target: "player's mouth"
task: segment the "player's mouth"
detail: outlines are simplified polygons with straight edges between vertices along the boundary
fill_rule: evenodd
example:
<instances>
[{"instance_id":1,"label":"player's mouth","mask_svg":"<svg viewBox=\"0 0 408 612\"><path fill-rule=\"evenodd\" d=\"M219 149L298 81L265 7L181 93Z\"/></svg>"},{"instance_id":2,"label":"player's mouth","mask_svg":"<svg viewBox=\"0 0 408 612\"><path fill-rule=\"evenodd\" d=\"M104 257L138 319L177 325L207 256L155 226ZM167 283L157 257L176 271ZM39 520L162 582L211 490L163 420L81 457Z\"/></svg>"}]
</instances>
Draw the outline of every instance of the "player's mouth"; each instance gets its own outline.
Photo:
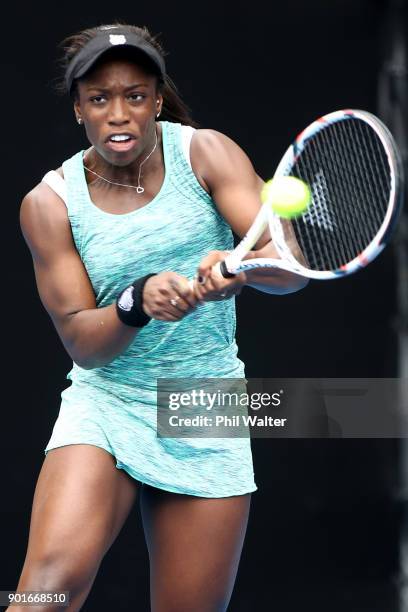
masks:
<instances>
[{"instance_id":1,"label":"player's mouth","mask_svg":"<svg viewBox=\"0 0 408 612\"><path fill-rule=\"evenodd\" d=\"M131 149L136 145L136 141L135 137L131 134L125 133L118 133L112 134L105 140L105 143L109 149L114 151L121 152L129 151Z\"/></svg>"}]
</instances>

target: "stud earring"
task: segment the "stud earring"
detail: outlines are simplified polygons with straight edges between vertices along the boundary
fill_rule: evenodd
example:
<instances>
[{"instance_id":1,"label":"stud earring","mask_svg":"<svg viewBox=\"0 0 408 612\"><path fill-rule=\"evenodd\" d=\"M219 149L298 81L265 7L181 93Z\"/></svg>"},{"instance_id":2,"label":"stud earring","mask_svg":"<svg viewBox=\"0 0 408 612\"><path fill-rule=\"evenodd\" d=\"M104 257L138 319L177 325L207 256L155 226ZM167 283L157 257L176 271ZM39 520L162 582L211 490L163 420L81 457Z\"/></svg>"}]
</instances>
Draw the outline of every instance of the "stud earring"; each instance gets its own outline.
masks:
<instances>
[{"instance_id":1,"label":"stud earring","mask_svg":"<svg viewBox=\"0 0 408 612\"><path fill-rule=\"evenodd\" d=\"M77 119L78 124L82 124L82 120L79 116Z\"/></svg>"}]
</instances>

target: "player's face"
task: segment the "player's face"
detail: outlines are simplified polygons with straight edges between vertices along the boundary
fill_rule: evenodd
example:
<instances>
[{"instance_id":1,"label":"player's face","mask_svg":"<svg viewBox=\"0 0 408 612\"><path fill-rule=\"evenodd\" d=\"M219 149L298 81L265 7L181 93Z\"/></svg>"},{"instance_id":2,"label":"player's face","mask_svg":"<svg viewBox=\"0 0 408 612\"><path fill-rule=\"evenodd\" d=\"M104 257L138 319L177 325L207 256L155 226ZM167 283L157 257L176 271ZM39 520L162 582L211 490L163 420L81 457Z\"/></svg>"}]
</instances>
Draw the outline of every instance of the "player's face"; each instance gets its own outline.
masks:
<instances>
[{"instance_id":1,"label":"player's face","mask_svg":"<svg viewBox=\"0 0 408 612\"><path fill-rule=\"evenodd\" d=\"M118 58L101 63L88 75L78 82L78 98L74 105L76 114L82 118L88 139L100 155L109 163L120 166L125 166L137 160L154 141L155 117L161 106L162 98L157 89L157 77L147 72L132 61ZM114 134L122 136L115 139Z\"/></svg>"}]
</instances>

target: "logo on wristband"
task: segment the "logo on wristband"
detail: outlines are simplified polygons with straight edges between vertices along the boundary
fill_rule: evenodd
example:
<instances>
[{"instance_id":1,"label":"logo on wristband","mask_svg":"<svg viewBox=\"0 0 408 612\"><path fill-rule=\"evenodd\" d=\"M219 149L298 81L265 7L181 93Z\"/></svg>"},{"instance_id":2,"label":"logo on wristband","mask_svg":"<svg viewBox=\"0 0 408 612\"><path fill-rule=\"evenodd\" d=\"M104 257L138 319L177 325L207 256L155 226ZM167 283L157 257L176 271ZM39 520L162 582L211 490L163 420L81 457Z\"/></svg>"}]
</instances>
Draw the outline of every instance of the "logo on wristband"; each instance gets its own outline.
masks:
<instances>
[{"instance_id":1,"label":"logo on wristband","mask_svg":"<svg viewBox=\"0 0 408 612\"><path fill-rule=\"evenodd\" d=\"M118 302L118 305L122 310L129 311L131 310L134 303L133 296L133 292L134 288L132 285L123 291L123 292Z\"/></svg>"}]
</instances>

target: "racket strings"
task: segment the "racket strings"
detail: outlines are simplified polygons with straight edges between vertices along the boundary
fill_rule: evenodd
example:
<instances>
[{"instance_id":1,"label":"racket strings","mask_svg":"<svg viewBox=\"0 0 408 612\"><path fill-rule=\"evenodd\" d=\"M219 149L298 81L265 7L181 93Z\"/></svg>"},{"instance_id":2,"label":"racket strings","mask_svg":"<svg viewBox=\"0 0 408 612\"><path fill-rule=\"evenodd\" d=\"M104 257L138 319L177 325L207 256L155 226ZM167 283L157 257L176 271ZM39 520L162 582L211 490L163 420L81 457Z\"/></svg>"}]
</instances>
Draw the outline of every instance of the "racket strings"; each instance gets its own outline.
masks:
<instances>
[{"instance_id":1,"label":"racket strings","mask_svg":"<svg viewBox=\"0 0 408 612\"><path fill-rule=\"evenodd\" d=\"M370 233L364 218L363 211L363 207L358 206L350 208L349 215L344 217L349 226L349 237L353 236L353 229L357 227L359 231L355 233L355 246L362 252L371 239ZM352 170L350 177L351 181L344 183L345 192L349 202L356 201L361 198L365 198L366 194L359 193L356 186L360 184L366 184L369 188L371 184L371 177L364 175L364 169L357 164ZM345 139L348 125L344 125L345 131L339 133L339 137L345 150L347 149L351 150L354 157L358 157L358 151L356 150L353 135L349 133L347 141ZM352 257L354 249L352 241L350 250L347 254L348 258ZM347 173L347 166L342 162L343 171ZM368 203L364 201L364 207Z\"/></svg>"},{"instance_id":2,"label":"racket strings","mask_svg":"<svg viewBox=\"0 0 408 612\"><path fill-rule=\"evenodd\" d=\"M388 159L385 164L384 153L383 148L380 147L380 142L378 137L374 140L370 139L367 143L370 146L373 156L375 156L378 162L378 171L382 173L382 180L373 183L374 186L379 186L381 189L383 198L388 199L389 195L385 189L385 185L388 184L389 178L389 170ZM378 220L381 221L381 212L377 206L375 209L378 213ZM358 127L362 130L360 124ZM365 140L364 143L366 144Z\"/></svg>"},{"instance_id":3,"label":"racket strings","mask_svg":"<svg viewBox=\"0 0 408 612\"><path fill-rule=\"evenodd\" d=\"M368 190L367 195L368 193L371 199L368 204L369 206L371 201L371 210L378 224L381 224L383 216L375 203L382 200L385 192L383 188L381 194L379 193L377 188L383 186L386 178L386 173L378 182L373 174L373 165L367 165L358 168L359 171L363 173L362 178L366 183ZM360 132L361 140L360 139L361 145L365 150L365 158L376 159L376 173L380 173L383 169L380 158L378 158L377 152L372 147L372 139L364 137L362 130L363 126L358 122L356 126ZM351 144L355 151L355 155L359 155L356 149L356 144L353 138L353 134L350 133ZM344 125L346 129L351 126Z\"/></svg>"},{"instance_id":4,"label":"racket strings","mask_svg":"<svg viewBox=\"0 0 408 612\"><path fill-rule=\"evenodd\" d=\"M355 185L357 177L352 175L351 180L347 182L343 179L348 170L347 166L343 161L349 158L349 155L335 156L337 152L335 148L331 146L326 129L321 134L322 139L325 140L328 161L330 159L329 170L332 177L335 177L337 194L342 187L344 190L344 194L348 201L353 201L356 195L353 191L353 186ZM351 216L346 216L342 219L344 231L343 234L337 233L332 236L335 241L336 250L334 248L334 254L337 250L341 255L343 261L349 261L352 256L353 250L352 229L360 220L357 210L351 209ZM340 133L341 142L343 150L348 152L349 148L342 138ZM363 242L360 241L359 248L363 249ZM323 157L319 163L324 164ZM353 175L355 168L351 168ZM340 222L337 218L336 225Z\"/></svg>"},{"instance_id":5,"label":"racket strings","mask_svg":"<svg viewBox=\"0 0 408 612\"><path fill-rule=\"evenodd\" d=\"M299 236L304 236L301 243L306 244L310 254L308 259L313 269L320 269L321 261L325 261L328 267L332 269L337 267L336 250L342 251L344 257L346 257L347 235L343 243L339 241L338 236L334 229L337 221L329 207L330 195L326 177L330 176L333 183L339 180L336 164L333 164L331 147L327 147L323 150L319 143L312 140L309 144L308 156L304 155L302 161L309 177L310 175L315 177L311 184L312 190L312 205L304 219L307 220L305 231L300 232ZM322 227L332 232L332 244L321 240ZM330 172L323 172L324 162ZM325 160L322 156L323 152L326 156Z\"/></svg>"},{"instance_id":6,"label":"racket strings","mask_svg":"<svg viewBox=\"0 0 408 612\"><path fill-rule=\"evenodd\" d=\"M342 163L342 159L337 160L334 156L334 149L330 146L330 142L328 140L327 135L324 130L320 135L325 142L327 154L327 162L331 177L336 184L337 191L342 183L346 188L348 198L351 195L348 188L348 184L344 185L344 175L345 169ZM335 256L336 251L340 252L343 259L346 261L352 250L352 245L349 232L343 234L343 240L338 239L341 234L333 233L333 240L335 243L336 249L332 250L332 267L338 265ZM322 167L324 163L324 158L320 154L319 163ZM330 210L329 205L329 194L326 203L327 201L327 209ZM338 220L336 218L333 223L338 224ZM346 223L349 220L345 219ZM329 247L325 242L327 248Z\"/></svg>"},{"instance_id":7,"label":"racket strings","mask_svg":"<svg viewBox=\"0 0 408 612\"><path fill-rule=\"evenodd\" d=\"M391 174L388 159L379 138L369 126L358 120L355 127L359 131L361 138L361 145L365 150L365 159L374 160L375 163L363 165L362 168L367 181L366 185L368 188L369 199L367 203L376 226L380 227L384 218L390 196L391 186ZM353 139L353 147L357 146ZM366 137L367 134L372 137Z\"/></svg>"},{"instance_id":8,"label":"racket strings","mask_svg":"<svg viewBox=\"0 0 408 612\"><path fill-rule=\"evenodd\" d=\"M312 202L307 212L302 217L291 221L298 243L311 269L316 270L336 270L359 256L373 240L379 231L388 207L391 189L391 175L387 153L378 135L369 124L359 119L351 118L326 125L323 129L308 140L290 172L305 181L311 186Z\"/></svg>"},{"instance_id":9,"label":"racket strings","mask_svg":"<svg viewBox=\"0 0 408 612\"><path fill-rule=\"evenodd\" d=\"M306 232L297 233L298 240L300 243L302 252L306 255L308 252L307 260L310 266L314 269L318 262L322 257L334 266L335 262L328 247L327 243L321 243L319 239L318 224L324 223L324 203L327 198L325 181L323 176L323 181L315 180L312 186L312 200L313 206L309 215L309 222L306 227ZM319 167L318 152L312 141L310 148L309 157L305 156L303 160L308 175L313 175L315 168ZM313 250L310 249L310 245L313 245Z\"/></svg>"}]
</instances>

